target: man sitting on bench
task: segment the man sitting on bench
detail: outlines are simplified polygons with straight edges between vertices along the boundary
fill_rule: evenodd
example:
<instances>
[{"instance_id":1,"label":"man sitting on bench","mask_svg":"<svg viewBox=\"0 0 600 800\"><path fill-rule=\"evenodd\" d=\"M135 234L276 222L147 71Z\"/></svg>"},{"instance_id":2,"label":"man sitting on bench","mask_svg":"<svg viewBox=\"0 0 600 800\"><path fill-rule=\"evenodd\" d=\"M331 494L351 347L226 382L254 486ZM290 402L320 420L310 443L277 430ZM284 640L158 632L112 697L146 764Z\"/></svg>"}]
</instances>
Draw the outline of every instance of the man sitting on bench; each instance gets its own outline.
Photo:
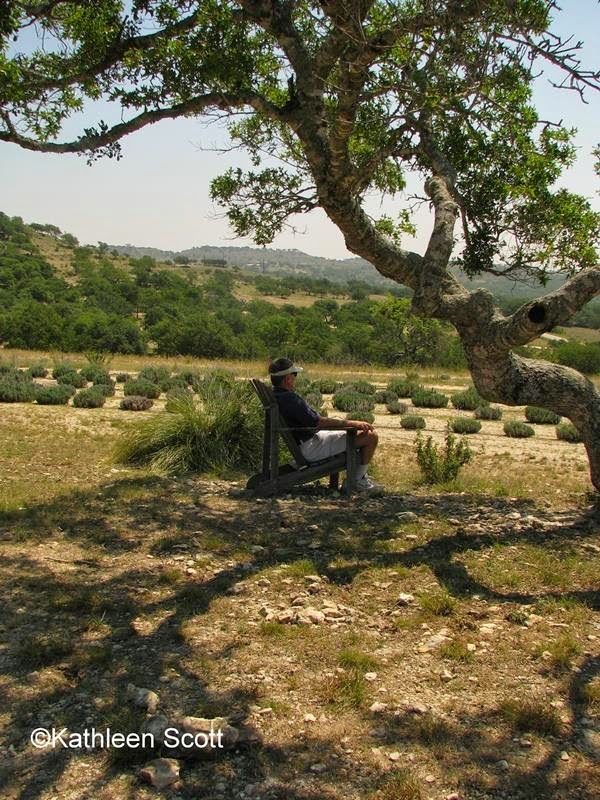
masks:
<instances>
[{"instance_id":1,"label":"man sitting on bench","mask_svg":"<svg viewBox=\"0 0 600 800\"><path fill-rule=\"evenodd\" d=\"M346 430L353 429L357 430L356 445L360 450L360 460L354 480L354 487L358 492L384 488L379 484L375 483L367 474L368 467L378 443L378 436L372 424L364 421L345 420L320 416L294 389L297 374L303 371L302 367L296 366L289 358L278 358L269 365L269 373L280 412L307 461L314 462L329 458L346 450Z\"/></svg>"}]
</instances>

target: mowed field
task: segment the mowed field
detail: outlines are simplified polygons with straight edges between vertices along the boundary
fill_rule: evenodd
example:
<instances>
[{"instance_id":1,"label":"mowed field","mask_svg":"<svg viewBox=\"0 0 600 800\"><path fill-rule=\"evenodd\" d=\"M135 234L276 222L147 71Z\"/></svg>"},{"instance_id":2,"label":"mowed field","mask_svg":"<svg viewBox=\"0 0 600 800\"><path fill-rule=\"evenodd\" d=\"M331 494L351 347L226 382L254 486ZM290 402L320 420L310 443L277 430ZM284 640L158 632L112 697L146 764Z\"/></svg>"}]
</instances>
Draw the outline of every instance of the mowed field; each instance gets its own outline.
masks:
<instances>
[{"instance_id":1,"label":"mowed field","mask_svg":"<svg viewBox=\"0 0 600 800\"><path fill-rule=\"evenodd\" d=\"M162 398L149 412L120 411L122 388L100 409L9 404L0 405L0 553L0 595L5 613L0 623L0 795L9 798L156 798L139 771L157 755L175 755L181 780L165 792L180 798L335 800L572 798L591 800L600 794L600 517L591 489L583 446L557 441L553 426L538 426L531 440L504 437L501 422L483 422L482 432L468 438L476 456L451 486L421 486L414 454L414 436L380 405L375 410L380 443L373 473L388 489L383 496L340 499L321 487L270 500L251 499L243 493L244 476L167 478L113 464L112 447L128 426L161 410ZM34 727L138 731L159 715L178 725L184 717L226 717L239 733L236 745L208 758L142 750L34 748L28 739ZM151 363L205 370L217 365L203 360L114 357L110 371L135 371ZM396 371L306 366L310 377L365 378L384 386ZM467 375L423 371L420 380L449 394L467 385ZM451 409L419 409L434 440L442 441L447 418L466 414ZM157 711L133 704L130 683L158 694ZM265 376L265 364L222 363L242 377ZM46 354L3 352L19 366L52 359ZM524 419L522 408L505 409L504 419ZM68 357L83 367L83 356Z\"/></svg>"}]
</instances>

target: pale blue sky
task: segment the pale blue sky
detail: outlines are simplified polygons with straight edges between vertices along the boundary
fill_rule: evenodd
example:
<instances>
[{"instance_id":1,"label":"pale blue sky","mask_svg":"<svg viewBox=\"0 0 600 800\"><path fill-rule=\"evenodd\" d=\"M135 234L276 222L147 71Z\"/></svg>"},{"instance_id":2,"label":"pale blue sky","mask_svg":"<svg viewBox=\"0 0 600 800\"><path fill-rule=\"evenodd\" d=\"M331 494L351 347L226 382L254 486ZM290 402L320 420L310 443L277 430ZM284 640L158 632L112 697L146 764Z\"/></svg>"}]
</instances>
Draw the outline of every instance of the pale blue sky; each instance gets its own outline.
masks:
<instances>
[{"instance_id":1,"label":"pale blue sky","mask_svg":"<svg viewBox=\"0 0 600 800\"><path fill-rule=\"evenodd\" d=\"M51 223L77 236L82 243L95 243L99 240L114 244L128 243L177 250L199 245L252 244L249 240L234 239L225 219L215 217L221 211L210 203L208 192L210 179L230 166L245 166L248 160L238 151L223 156L201 149L223 141L223 133L216 125L204 125L201 120L182 119L158 123L123 140L123 158L118 162L104 158L90 166L79 156L34 153L0 142L0 210L28 221ZM537 105L543 117L555 120L562 118L578 129L579 160L561 182L569 188L592 198L595 206L600 209L599 182L594 173L591 151L600 139L600 94L588 92L589 105L583 105L574 92L551 90L543 77L536 92ZM319 210L294 220L299 233L284 232L274 242L274 247L299 249L312 254L341 259L349 255L339 232ZM600 50L600 8L596 0L565 0L563 11L554 29L563 34L568 32L585 42L586 66L597 69L595 56ZM415 219L420 230L416 239L406 239L403 246L423 252L431 224L428 213L424 207ZM383 210L391 214L398 206L387 202ZM82 127L69 124L67 133L74 134ZM375 202L369 209L374 214L382 213Z\"/></svg>"}]
</instances>

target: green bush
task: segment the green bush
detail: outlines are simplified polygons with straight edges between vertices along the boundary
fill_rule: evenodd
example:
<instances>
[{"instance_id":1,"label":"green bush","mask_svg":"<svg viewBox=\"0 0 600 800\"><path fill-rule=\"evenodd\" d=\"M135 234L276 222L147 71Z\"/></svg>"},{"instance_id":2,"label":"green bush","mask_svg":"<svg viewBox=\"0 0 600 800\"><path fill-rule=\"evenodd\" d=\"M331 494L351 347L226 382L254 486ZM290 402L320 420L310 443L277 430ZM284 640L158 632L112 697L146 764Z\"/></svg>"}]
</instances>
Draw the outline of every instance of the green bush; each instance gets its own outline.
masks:
<instances>
[{"instance_id":1,"label":"green bush","mask_svg":"<svg viewBox=\"0 0 600 800\"><path fill-rule=\"evenodd\" d=\"M563 422L565 423L558 424L556 428L556 435L559 440L561 440L573 443L581 443L583 440L577 428L571 422Z\"/></svg>"},{"instance_id":2,"label":"green bush","mask_svg":"<svg viewBox=\"0 0 600 800\"><path fill-rule=\"evenodd\" d=\"M457 409L462 410L470 410L472 411L479 407L483 407L489 404L482 398L474 387L470 387L463 391L455 393L451 396L452 405Z\"/></svg>"},{"instance_id":3,"label":"green bush","mask_svg":"<svg viewBox=\"0 0 600 800\"><path fill-rule=\"evenodd\" d=\"M374 395L376 390L373 384L365 380L359 379L359 380L343 383L339 390L349 390L364 395Z\"/></svg>"},{"instance_id":4,"label":"green bush","mask_svg":"<svg viewBox=\"0 0 600 800\"><path fill-rule=\"evenodd\" d=\"M365 421L373 424L375 418L372 412L368 411L359 411L347 415L346 419L350 419L360 421Z\"/></svg>"},{"instance_id":5,"label":"green bush","mask_svg":"<svg viewBox=\"0 0 600 800\"><path fill-rule=\"evenodd\" d=\"M321 413L323 402L323 398L320 392L316 391L313 390L304 395L304 399L308 405L312 407L315 410Z\"/></svg>"},{"instance_id":6,"label":"green bush","mask_svg":"<svg viewBox=\"0 0 600 800\"><path fill-rule=\"evenodd\" d=\"M525 409L525 416L528 422L539 424L545 424L558 425L561 420L561 416L550 410L541 407L533 406L527 406Z\"/></svg>"},{"instance_id":7,"label":"green bush","mask_svg":"<svg viewBox=\"0 0 600 800\"><path fill-rule=\"evenodd\" d=\"M98 389L96 386L88 389L84 389L77 393L73 398L73 406L80 408L99 408L104 406L106 398Z\"/></svg>"},{"instance_id":8,"label":"green bush","mask_svg":"<svg viewBox=\"0 0 600 800\"><path fill-rule=\"evenodd\" d=\"M64 361L54 366L52 373L52 377L57 380L60 376L66 373L73 372L73 371L77 372L77 367L70 362Z\"/></svg>"},{"instance_id":9,"label":"green bush","mask_svg":"<svg viewBox=\"0 0 600 800\"><path fill-rule=\"evenodd\" d=\"M434 444L430 436L424 442L420 433L417 434L416 445L416 453L417 461L425 483L430 484L445 483L455 479L462 467L472 459L472 452L465 440L457 441L455 436L448 429L443 449Z\"/></svg>"},{"instance_id":10,"label":"green bush","mask_svg":"<svg viewBox=\"0 0 600 800\"><path fill-rule=\"evenodd\" d=\"M44 365L40 363L36 363L28 368L27 373L31 378L44 378L48 376L48 371Z\"/></svg>"},{"instance_id":11,"label":"green bush","mask_svg":"<svg viewBox=\"0 0 600 800\"><path fill-rule=\"evenodd\" d=\"M75 392L75 388L71 386L62 384L58 384L54 386L37 387L35 398L39 405L66 405L69 399Z\"/></svg>"},{"instance_id":12,"label":"green bush","mask_svg":"<svg viewBox=\"0 0 600 800\"><path fill-rule=\"evenodd\" d=\"M533 436L535 433L534 429L530 426L520 421L511 420L504 424L504 433L508 436L514 438L527 438Z\"/></svg>"},{"instance_id":13,"label":"green bush","mask_svg":"<svg viewBox=\"0 0 600 800\"><path fill-rule=\"evenodd\" d=\"M6 373L0 376L0 402L31 402L35 399L36 387L32 381L23 379L11 373Z\"/></svg>"},{"instance_id":14,"label":"green bush","mask_svg":"<svg viewBox=\"0 0 600 800\"><path fill-rule=\"evenodd\" d=\"M116 374L115 379L117 383L124 383L131 379L129 373L125 372L120 372Z\"/></svg>"},{"instance_id":15,"label":"green bush","mask_svg":"<svg viewBox=\"0 0 600 800\"><path fill-rule=\"evenodd\" d=\"M167 367L156 367L148 366L139 371L137 378L138 381L145 381L154 384L159 385L170 378L171 372Z\"/></svg>"},{"instance_id":16,"label":"green bush","mask_svg":"<svg viewBox=\"0 0 600 800\"><path fill-rule=\"evenodd\" d=\"M414 381L400 378L401 379L395 379L389 382L387 386L387 390L393 392L399 398L405 398L410 397L413 392L418 388L418 383Z\"/></svg>"},{"instance_id":17,"label":"green bush","mask_svg":"<svg viewBox=\"0 0 600 800\"><path fill-rule=\"evenodd\" d=\"M481 429L481 424L478 420L468 417L457 417L450 421L449 425L454 433L463 434L471 434L478 433Z\"/></svg>"},{"instance_id":18,"label":"green bush","mask_svg":"<svg viewBox=\"0 0 600 800\"><path fill-rule=\"evenodd\" d=\"M115 396L115 384L110 378L108 382L101 381L103 382L94 383L91 388L98 391L106 397Z\"/></svg>"},{"instance_id":19,"label":"green bush","mask_svg":"<svg viewBox=\"0 0 600 800\"><path fill-rule=\"evenodd\" d=\"M339 386L338 382L332 379L319 379L313 382L313 386L317 387L319 391L323 394L333 394Z\"/></svg>"},{"instance_id":20,"label":"green bush","mask_svg":"<svg viewBox=\"0 0 600 800\"><path fill-rule=\"evenodd\" d=\"M376 403L386 404L394 402L398 400L398 395L390 390L386 389L387 390L380 390L375 393L375 399Z\"/></svg>"},{"instance_id":21,"label":"green bush","mask_svg":"<svg viewBox=\"0 0 600 800\"><path fill-rule=\"evenodd\" d=\"M425 419L421 416L412 414L408 414L401 417L400 422L401 427L408 430L420 430L426 428L426 423Z\"/></svg>"},{"instance_id":22,"label":"green bush","mask_svg":"<svg viewBox=\"0 0 600 800\"><path fill-rule=\"evenodd\" d=\"M96 383L107 383L111 380L108 370L96 364L89 364L80 369L80 374L84 376L88 382Z\"/></svg>"},{"instance_id":23,"label":"green bush","mask_svg":"<svg viewBox=\"0 0 600 800\"><path fill-rule=\"evenodd\" d=\"M151 399L156 399L160 396L161 392L160 386L157 385L146 380L138 380L129 380L124 385L124 395L127 396L131 395L144 396Z\"/></svg>"},{"instance_id":24,"label":"green bush","mask_svg":"<svg viewBox=\"0 0 600 800\"><path fill-rule=\"evenodd\" d=\"M246 381L217 382L218 386L211 389L205 386L205 396L200 404L192 397L181 398L173 402L171 411L160 412L130 429L116 446L116 457L121 463L142 465L171 474L186 472L223 472L229 470L255 471L260 465L262 451L264 414L260 402Z\"/></svg>"},{"instance_id":25,"label":"green bush","mask_svg":"<svg viewBox=\"0 0 600 800\"><path fill-rule=\"evenodd\" d=\"M426 408L442 408L447 406L448 402L448 397L434 389L431 388L419 387L412 392L411 397L411 401L415 407Z\"/></svg>"},{"instance_id":26,"label":"green bush","mask_svg":"<svg viewBox=\"0 0 600 800\"><path fill-rule=\"evenodd\" d=\"M202 400L211 401L220 397L229 397L235 390L235 386L241 382L236 381L236 377L234 371L223 369L215 369L209 371L202 376L194 383L193 388ZM310 387L310 382L306 381L306 387Z\"/></svg>"},{"instance_id":27,"label":"green bush","mask_svg":"<svg viewBox=\"0 0 600 800\"><path fill-rule=\"evenodd\" d=\"M58 384L70 385L76 388L84 388L87 384L87 380L83 374L81 374L74 370L63 372L56 378Z\"/></svg>"},{"instance_id":28,"label":"green bush","mask_svg":"<svg viewBox=\"0 0 600 800\"><path fill-rule=\"evenodd\" d=\"M495 406L487 405L485 406L480 406L475 409L474 416L476 419L489 420L497 420L501 419L502 415L502 409Z\"/></svg>"},{"instance_id":29,"label":"green bush","mask_svg":"<svg viewBox=\"0 0 600 800\"><path fill-rule=\"evenodd\" d=\"M550 358L560 364L571 367L586 374L597 374L600 370L600 342L587 343L579 342L560 343L554 347L550 354Z\"/></svg>"},{"instance_id":30,"label":"green bush","mask_svg":"<svg viewBox=\"0 0 600 800\"><path fill-rule=\"evenodd\" d=\"M401 415L405 414L407 410L407 405L404 403L402 403L398 400L394 400L386 405L388 413L396 415L398 414Z\"/></svg>"},{"instance_id":31,"label":"green bush","mask_svg":"<svg viewBox=\"0 0 600 800\"><path fill-rule=\"evenodd\" d=\"M375 401L373 396L364 395L356 392L345 389L339 389L333 396L333 405L335 409L345 412L351 412L372 411L375 406Z\"/></svg>"},{"instance_id":32,"label":"green bush","mask_svg":"<svg viewBox=\"0 0 600 800\"><path fill-rule=\"evenodd\" d=\"M123 410L138 411L144 411L150 409L153 405L153 400L149 398L137 395L130 395L122 399L120 403L120 408Z\"/></svg>"},{"instance_id":33,"label":"green bush","mask_svg":"<svg viewBox=\"0 0 600 800\"><path fill-rule=\"evenodd\" d=\"M179 375L188 385L192 386L195 382L200 376L197 370L189 369L180 371Z\"/></svg>"},{"instance_id":34,"label":"green bush","mask_svg":"<svg viewBox=\"0 0 600 800\"><path fill-rule=\"evenodd\" d=\"M187 381L180 375L176 374L160 382L160 387L163 392L169 392L173 390L180 389L188 389L189 385Z\"/></svg>"}]
</instances>

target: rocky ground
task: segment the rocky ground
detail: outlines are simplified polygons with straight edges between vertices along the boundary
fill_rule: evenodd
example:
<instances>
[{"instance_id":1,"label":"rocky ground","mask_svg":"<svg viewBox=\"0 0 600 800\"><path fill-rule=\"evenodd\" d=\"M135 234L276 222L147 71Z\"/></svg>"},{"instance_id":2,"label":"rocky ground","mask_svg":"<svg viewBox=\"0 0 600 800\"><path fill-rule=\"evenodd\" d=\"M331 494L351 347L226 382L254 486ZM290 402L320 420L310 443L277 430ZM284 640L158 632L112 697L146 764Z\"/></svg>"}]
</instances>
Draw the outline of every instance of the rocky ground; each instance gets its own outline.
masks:
<instances>
[{"instance_id":1,"label":"rocky ground","mask_svg":"<svg viewBox=\"0 0 600 800\"><path fill-rule=\"evenodd\" d=\"M0 621L0 794L13 800L150 798L159 792L174 798L333 800L567 798L591 800L600 794L600 510L588 502L563 507L524 499L467 494L436 495L395 493L346 501L319 489L263 501L246 496L240 484L201 480L175 481L116 474L110 484L77 488L44 502L5 514L0 521L2 617ZM145 749L32 747L30 733L39 726L80 733L86 729L155 733L155 747ZM224 748L176 748L163 743L166 725L180 732L209 733L211 722L225 737Z\"/></svg>"}]
</instances>

